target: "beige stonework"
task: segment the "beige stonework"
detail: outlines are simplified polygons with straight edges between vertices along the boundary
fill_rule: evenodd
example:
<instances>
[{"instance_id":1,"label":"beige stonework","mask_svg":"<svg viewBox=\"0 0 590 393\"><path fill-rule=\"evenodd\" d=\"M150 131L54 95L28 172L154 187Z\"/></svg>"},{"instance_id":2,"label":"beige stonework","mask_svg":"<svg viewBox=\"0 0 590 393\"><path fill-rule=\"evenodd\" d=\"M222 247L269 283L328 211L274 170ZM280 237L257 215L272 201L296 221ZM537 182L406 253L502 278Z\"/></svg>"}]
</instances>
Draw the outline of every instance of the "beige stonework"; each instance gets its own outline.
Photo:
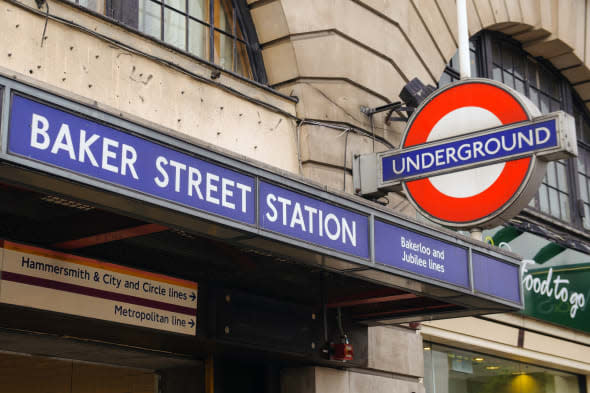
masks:
<instances>
[{"instance_id":1,"label":"beige stonework","mask_svg":"<svg viewBox=\"0 0 590 393\"><path fill-rule=\"evenodd\" d=\"M431 37L435 38L433 41L442 55L445 63L454 55L457 49L457 42L448 26L444 21L444 17L439 10L435 0L413 0L412 3L415 9L420 16Z\"/></svg>"},{"instance_id":2,"label":"beige stonework","mask_svg":"<svg viewBox=\"0 0 590 393\"><path fill-rule=\"evenodd\" d=\"M419 378L424 377L424 365L422 345L422 338L418 331L397 327L370 327L369 332L368 367L376 370L392 372Z\"/></svg>"},{"instance_id":3,"label":"beige stonework","mask_svg":"<svg viewBox=\"0 0 590 393\"><path fill-rule=\"evenodd\" d=\"M51 13L65 19L74 21L101 34L96 36L50 19L47 28L47 38L41 48L40 37L46 19L32 12L36 7L32 0L22 2L33 8L22 8L6 2L1 2L0 15L5 22L0 35L0 71L6 76L15 76L64 95L106 110L117 116L132 118L189 139L209 143L294 173L298 168L294 117L295 103L224 73L219 78L219 86L210 80L211 68L188 57L174 52L146 38L124 32L121 28L73 8L62 2L52 2ZM109 36L135 49L125 49L109 41ZM251 100L265 101L267 106L257 104ZM167 66L164 61L176 64L178 68Z\"/></svg>"},{"instance_id":4,"label":"beige stonework","mask_svg":"<svg viewBox=\"0 0 590 393\"><path fill-rule=\"evenodd\" d=\"M350 371L317 367L309 367L307 368L295 368L283 370L281 381L281 393L387 393L391 392L402 393L424 393L424 387L422 383L415 379L403 378L398 376L383 374L377 375L355 371Z\"/></svg>"},{"instance_id":5,"label":"beige stonework","mask_svg":"<svg viewBox=\"0 0 590 393\"><path fill-rule=\"evenodd\" d=\"M349 375L350 393L387 393L391 392L402 393L424 393L424 385L415 381L409 381L400 379L390 378L382 376L358 373L351 373Z\"/></svg>"},{"instance_id":6,"label":"beige stonework","mask_svg":"<svg viewBox=\"0 0 590 393\"><path fill-rule=\"evenodd\" d=\"M495 323L475 318L468 317L464 318L459 318L429 322L424 324L441 329L447 330L467 335L476 335L479 337L484 337L488 340L508 345L515 346L517 345L518 337L518 329L512 327L500 325Z\"/></svg>"}]
</instances>

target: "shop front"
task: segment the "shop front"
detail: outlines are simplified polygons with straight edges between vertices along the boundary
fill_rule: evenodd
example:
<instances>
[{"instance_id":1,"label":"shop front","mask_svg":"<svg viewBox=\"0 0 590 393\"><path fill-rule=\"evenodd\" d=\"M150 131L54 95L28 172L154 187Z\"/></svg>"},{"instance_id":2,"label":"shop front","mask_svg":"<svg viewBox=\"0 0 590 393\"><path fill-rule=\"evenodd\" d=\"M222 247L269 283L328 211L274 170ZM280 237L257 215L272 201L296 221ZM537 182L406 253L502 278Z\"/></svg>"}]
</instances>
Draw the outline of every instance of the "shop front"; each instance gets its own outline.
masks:
<instances>
[{"instance_id":1,"label":"shop front","mask_svg":"<svg viewBox=\"0 0 590 393\"><path fill-rule=\"evenodd\" d=\"M426 342L424 344L425 374L424 381L426 392L439 393L453 392L458 393L527 393L532 392L547 393L551 392L570 393L580 393L585 392L585 379L576 374L478 352L469 351L462 349Z\"/></svg>"},{"instance_id":2,"label":"shop front","mask_svg":"<svg viewBox=\"0 0 590 393\"><path fill-rule=\"evenodd\" d=\"M585 245L530 224L516 224L491 229L484 232L487 243L515 252L523 258L522 282L525 304L524 309L515 315L491 315L481 320L460 322L481 329L479 333L464 328L464 337L443 338L442 330L435 331L429 326L424 328L427 338L424 344L425 374L425 388L428 393L449 392L547 392L586 393L587 389L584 364L588 331L588 254L582 251ZM437 328L450 329L448 324Z\"/></svg>"}]
</instances>

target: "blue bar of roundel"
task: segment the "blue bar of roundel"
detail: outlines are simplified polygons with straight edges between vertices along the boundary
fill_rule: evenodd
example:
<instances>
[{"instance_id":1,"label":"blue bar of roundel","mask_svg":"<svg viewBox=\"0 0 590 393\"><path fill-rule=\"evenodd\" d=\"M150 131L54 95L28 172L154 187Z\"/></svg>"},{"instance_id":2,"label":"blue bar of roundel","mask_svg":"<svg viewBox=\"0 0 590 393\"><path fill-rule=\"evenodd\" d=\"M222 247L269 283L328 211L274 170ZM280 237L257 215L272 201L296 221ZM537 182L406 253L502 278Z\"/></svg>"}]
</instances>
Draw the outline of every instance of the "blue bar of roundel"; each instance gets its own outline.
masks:
<instances>
[{"instance_id":1,"label":"blue bar of roundel","mask_svg":"<svg viewBox=\"0 0 590 393\"><path fill-rule=\"evenodd\" d=\"M452 284L469 288L468 254L466 249L419 234L399 227L376 220L375 225L375 260L380 263Z\"/></svg>"},{"instance_id":2,"label":"blue bar of roundel","mask_svg":"<svg viewBox=\"0 0 590 393\"><path fill-rule=\"evenodd\" d=\"M260 182L259 210L261 227L276 232L317 245L322 246L364 258L369 258L368 233L368 217L317 199L306 196L265 182ZM322 217L323 228L319 228L320 217ZM329 238L328 233L332 235L333 239ZM348 231L343 230L346 225Z\"/></svg>"},{"instance_id":3,"label":"blue bar of roundel","mask_svg":"<svg viewBox=\"0 0 590 393\"><path fill-rule=\"evenodd\" d=\"M492 159L496 159L510 156L515 154L532 153L537 150L558 146L556 126L556 120L550 120L518 127L484 135L446 143L439 145L411 151L406 153L402 152L398 154L382 157L382 178L384 182L399 179L409 176L423 174L427 174L436 171L451 168L458 168L469 164L484 163ZM454 148L456 153L460 146L467 144L472 146L474 142L480 141L483 145L488 140L492 138L500 138L503 136L507 138L512 135L537 127L544 127L549 130L550 136L546 142L533 146L527 146L523 145L520 149L517 147L508 151L500 149L496 154L476 157L461 161L458 158L456 163L451 160L444 164L436 166L434 164L425 170L421 168L408 170L407 164L402 173L396 175L393 171L393 163L394 159L403 160L407 157L418 158L419 161L421 154L426 153L434 154L438 150L444 150L448 148ZM458 157L458 152L453 156Z\"/></svg>"},{"instance_id":4,"label":"blue bar of roundel","mask_svg":"<svg viewBox=\"0 0 590 393\"><path fill-rule=\"evenodd\" d=\"M472 258L474 285L475 290L490 295L511 301L517 303L521 304L520 287L520 272L518 266L505 263L496 259L477 253L473 253Z\"/></svg>"},{"instance_id":5,"label":"blue bar of roundel","mask_svg":"<svg viewBox=\"0 0 590 393\"><path fill-rule=\"evenodd\" d=\"M253 178L180 152L64 111L59 110L14 94L12 99L8 148L10 152L76 173L129 188L144 193L248 224L255 224L255 183ZM107 158L107 163L116 166L120 163L123 144L132 147L137 153L135 167L138 179L133 176L131 170L127 166L125 176L120 169L115 173L102 168L103 142L106 137L119 145L108 149L118 156ZM33 113L42 116L48 120L49 126L50 145L45 149L33 147L31 143L31 130ZM51 154L52 147L63 123L69 126L72 145L75 151L74 159L70 158L70 153L62 148ZM176 169L168 164L160 166L168 173L169 181L167 186L161 187L156 184L155 177L163 181L163 176L156 166L156 159L160 156L165 157L168 162L172 160L188 168L179 170L178 191L176 187ZM100 136L89 148L99 166L94 166L87 155L82 163L79 159L80 130L86 130L86 141L94 134ZM193 188L192 196L189 195L187 171L189 167L197 169L201 175L200 189L203 199L199 198L197 191ZM226 190L225 207L222 202L222 181ZM208 199L206 192L207 175L211 185ZM242 189L236 187L240 183ZM38 137L38 143L43 138Z\"/></svg>"}]
</instances>

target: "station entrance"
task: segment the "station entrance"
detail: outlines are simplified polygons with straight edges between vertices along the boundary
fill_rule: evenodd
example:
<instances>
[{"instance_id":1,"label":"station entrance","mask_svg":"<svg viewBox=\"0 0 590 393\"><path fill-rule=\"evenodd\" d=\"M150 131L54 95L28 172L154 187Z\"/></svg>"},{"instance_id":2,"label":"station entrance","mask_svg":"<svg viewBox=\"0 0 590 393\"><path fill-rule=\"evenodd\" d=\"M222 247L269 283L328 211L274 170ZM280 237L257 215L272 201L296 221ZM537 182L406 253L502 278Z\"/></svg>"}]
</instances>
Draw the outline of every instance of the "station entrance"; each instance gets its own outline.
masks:
<instances>
[{"instance_id":1,"label":"station entrance","mask_svg":"<svg viewBox=\"0 0 590 393\"><path fill-rule=\"evenodd\" d=\"M518 261L513 255L450 232L428 227L372 203L232 155L200 146L7 78L0 78L3 92L0 132L0 350L7 366L13 361L41 376L50 374L57 391L112 391L205 392L279 393L282 369L313 366L364 369L372 366L370 326L397 325L415 321L512 311L522 308ZM119 168L112 165L116 157L125 157L127 163ZM106 374L115 375L122 385L110 385ZM29 391L44 386L31 376ZM44 141L55 140L51 150Z\"/></svg>"}]
</instances>

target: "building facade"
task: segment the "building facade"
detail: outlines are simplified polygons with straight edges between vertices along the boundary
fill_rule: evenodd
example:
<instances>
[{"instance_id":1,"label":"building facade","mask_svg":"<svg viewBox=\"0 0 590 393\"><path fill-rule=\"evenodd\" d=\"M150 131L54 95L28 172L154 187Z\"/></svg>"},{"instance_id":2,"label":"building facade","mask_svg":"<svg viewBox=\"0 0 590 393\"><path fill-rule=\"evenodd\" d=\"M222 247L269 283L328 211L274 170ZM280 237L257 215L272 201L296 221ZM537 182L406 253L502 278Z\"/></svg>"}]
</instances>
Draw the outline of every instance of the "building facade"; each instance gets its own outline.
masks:
<instances>
[{"instance_id":1,"label":"building facade","mask_svg":"<svg viewBox=\"0 0 590 393\"><path fill-rule=\"evenodd\" d=\"M421 217L401 192L369 200L354 195L352 165L354 155L398 148L410 110L370 112L374 108L400 101L400 92L414 78L438 88L456 79L457 19L453 0L83 0L1 0L0 84L2 88L2 148L0 172L3 255L0 285L0 387L9 392L71 391L76 392L320 392L565 392L586 393L590 388L590 331L585 324L590 284L569 271L584 273L590 249L589 148L590 132L590 3L586 0L467 0L473 75L501 81L533 101L543 113L561 109L576 117L579 159L549 164L546 179L528 208L502 227L487 229L483 243L433 224ZM426 241L471 255L474 251L513 265L527 259L522 287L512 287L529 302L526 306L484 293L468 278L465 286L439 279L411 274L375 259L375 222L396 226ZM540 284L567 276L574 298L550 305ZM156 164L150 173L140 165L146 156ZM508 278L494 275L485 279L497 286Z\"/></svg>"}]
</instances>

